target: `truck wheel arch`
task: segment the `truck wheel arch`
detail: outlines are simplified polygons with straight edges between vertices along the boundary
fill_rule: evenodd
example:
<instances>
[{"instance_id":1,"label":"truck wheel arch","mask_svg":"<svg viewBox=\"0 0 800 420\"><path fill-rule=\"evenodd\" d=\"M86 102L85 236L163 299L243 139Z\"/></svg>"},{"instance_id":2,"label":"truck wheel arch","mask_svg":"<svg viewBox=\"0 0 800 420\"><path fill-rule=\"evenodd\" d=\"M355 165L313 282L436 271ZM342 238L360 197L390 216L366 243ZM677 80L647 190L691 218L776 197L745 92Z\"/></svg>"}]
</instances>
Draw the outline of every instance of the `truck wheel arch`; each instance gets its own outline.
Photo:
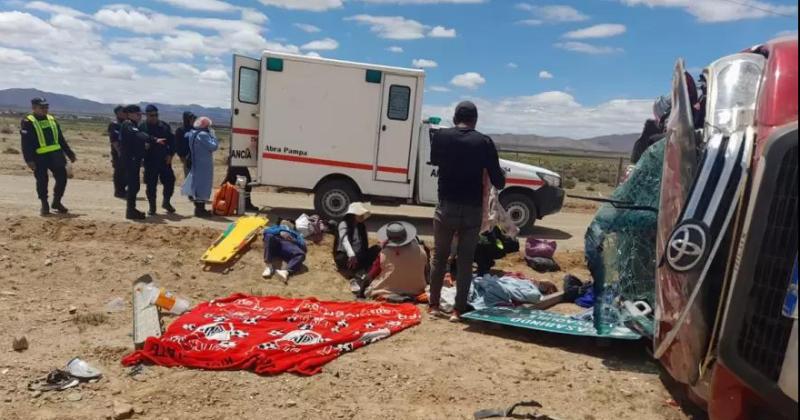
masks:
<instances>
[{"instance_id":1,"label":"truck wheel arch","mask_svg":"<svg viewBox=\"0 0 800 420\"><path fill-rule=\"evenodd\" d=\"M324 177L317 182L313 190L314 194L314 206L316 211L322 216L327 219L339 219L343 216L342 209L347 207L350 203L361 200L363 195L357 183L351 178L343 174L331 174ZM329 203L333 199L333 204Z\"/></svg>"}]
</instances>

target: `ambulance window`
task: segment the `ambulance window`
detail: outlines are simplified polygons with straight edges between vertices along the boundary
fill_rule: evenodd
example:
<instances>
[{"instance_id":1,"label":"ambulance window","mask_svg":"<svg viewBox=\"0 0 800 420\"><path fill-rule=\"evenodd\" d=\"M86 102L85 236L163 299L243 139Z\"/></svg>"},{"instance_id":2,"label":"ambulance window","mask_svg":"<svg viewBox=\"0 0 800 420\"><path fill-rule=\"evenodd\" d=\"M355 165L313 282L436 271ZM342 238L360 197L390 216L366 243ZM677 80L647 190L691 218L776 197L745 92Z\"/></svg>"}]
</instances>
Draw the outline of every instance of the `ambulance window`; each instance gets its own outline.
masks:
<instances>
[{"instance_id":1,"label":"ambulance window","mask_svg":"<svg viewBox=\"0 0 800 420\"><path fill-rule=\"evenodd\" d=\"M244 67L239 68L239 87L238 98L241 103L258 104L259 91L259 71L255 69Z\"/></svg>"},{"instance_id":2,"label":"ambulance window","mask_svg":"<svg viewBox=\"0 0 800 420\"><path fill-rule=\"evenodd\" d=\"M408 120L410 104L411 90L408 86L391 85L389 93L387 117L390 119L403 121Z\"/></svg>"}]
</instances>

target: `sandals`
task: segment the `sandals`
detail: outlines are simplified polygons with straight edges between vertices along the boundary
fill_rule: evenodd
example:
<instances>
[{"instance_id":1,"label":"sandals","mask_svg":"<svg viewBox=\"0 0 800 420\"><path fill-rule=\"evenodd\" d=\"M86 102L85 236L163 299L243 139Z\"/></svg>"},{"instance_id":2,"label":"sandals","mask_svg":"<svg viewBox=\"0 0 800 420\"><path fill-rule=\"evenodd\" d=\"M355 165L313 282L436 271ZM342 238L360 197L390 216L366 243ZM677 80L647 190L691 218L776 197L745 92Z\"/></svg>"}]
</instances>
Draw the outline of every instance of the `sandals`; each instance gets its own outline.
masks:
<instances>
[{"instance_id":1,"label":"sandals","mask_svg":"<svg viewBox=\"0 0 800 420\"><path fill-rule=\"evenodd\" d=\"M90 381L99 379L103 375L100 371L79 358L74 358L67 363L66 370L55 369L48 373L46 377L35 380L28 384L28 389L32 391L39 391L43 392L50 391L60 391L75 387L82 382Z\"/></svg>"}]
</instances>

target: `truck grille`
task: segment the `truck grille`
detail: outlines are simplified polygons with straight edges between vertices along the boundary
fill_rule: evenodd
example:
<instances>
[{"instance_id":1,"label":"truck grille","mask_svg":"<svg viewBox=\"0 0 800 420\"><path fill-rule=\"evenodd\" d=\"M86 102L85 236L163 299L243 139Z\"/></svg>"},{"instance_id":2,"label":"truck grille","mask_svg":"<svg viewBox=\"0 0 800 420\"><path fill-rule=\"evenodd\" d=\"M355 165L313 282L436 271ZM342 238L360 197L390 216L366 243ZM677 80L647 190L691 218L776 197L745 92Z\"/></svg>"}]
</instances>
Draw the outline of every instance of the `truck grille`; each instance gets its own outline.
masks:
<instances>
[{"instance_id":1,"label":"truck grille","mask_svg":"<svg viewBox=\"0 0 800 420\"><path fill-rule=\"evenodd\" d=\"M782 315L782 308L790 275L798 250L798 148L795 144L784 157L778 170L777 184L767 215L754 215L753 217L767 217L766 229L757 260L750 290L743 308L744 314L742 326L737 342L737 348L741 358L767 378L777 381L779 376L792 326L792 320ZM765 168L770 171L775 169Z\"/></svg>"}]
</instances>

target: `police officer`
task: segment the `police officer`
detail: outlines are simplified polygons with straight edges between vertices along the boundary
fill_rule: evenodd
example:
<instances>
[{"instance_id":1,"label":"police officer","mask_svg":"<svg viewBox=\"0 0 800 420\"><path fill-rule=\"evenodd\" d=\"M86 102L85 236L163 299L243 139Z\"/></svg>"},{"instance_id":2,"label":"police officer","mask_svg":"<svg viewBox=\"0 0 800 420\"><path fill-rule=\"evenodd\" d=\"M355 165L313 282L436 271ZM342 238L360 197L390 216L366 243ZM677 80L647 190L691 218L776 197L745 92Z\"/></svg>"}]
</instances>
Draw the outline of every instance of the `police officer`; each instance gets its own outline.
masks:
<instances>
[{"instance_id":1,"label":"police officer","mask_svg":"<svg viewBox=\"0 0 800 420\"><path fill-rule=\"evenodd\" d=\"M146 186L146 193L149 204L149 215L156 215L156 205L157 187L159 179L163 187L163 196L162 207L167 213L174 214L175 210L170 201L174 191L175 181L175 175L172 168L172 161L175 154L175 140L170 127L166 122L159 120L158 108L152 104L145 107L146 119L139 127L140 131L148 134L153 138L160 139L147 150L144 161L144 174Z\"/></svg>"},{"instance_id":2,"label":"police officer","mask_svg":"<svg viewBox=\"0 0 800 420\"><path fill-rule=\"evenodd\" d=\"M36 179L36 186L38 197L41 202L41 209L40 214L44 216L49 214L51 208L60 213L68 213L67 208L61 203L66 187L67 182L66 161L65 156L72 162L76 162L76 156L67 143L59 125L53 116L49 114L49 105L45 98L38 97L31 100L32 112L21 121L20 128L22 154L27 165L33 172ZM52 207L48 202L48 171L52 173L55 180Z\"/></svg>"},{"instance_id":3,"label":"police officer","mask_svg":"<svg viewBox=\"0 0 800 420\"><path fill-rule=\"evenodd\" d=\"M136 209L136 200L140 187L140 173L143 160L147 150L157 141L146 133L142 132L138 128L142 118L141 108L137 105L129 105L124 108L127 118L121 125L120 130L121 156L125 173L126 185L127 189L126 194L127 203L126 218L132 220L141 220L145 218L145 214Z\"/></svg>"},{"instance_id":4,"label":"police officer","mask_svg":"<svg viewBox=\"0 0 800 420\"><path fill-rule=\"evenodd\" d=\"M120 129L121 125L126 119L126 115L124 111L124 106L119 105L114 108L115 120L108 124L107 132L111 148L110 153L113 171L114 197L123 199L127 198L125 192L126 186L126 182L124 169L120 157L121 148L120 139Z\"/></svg>"}]
</instances>

